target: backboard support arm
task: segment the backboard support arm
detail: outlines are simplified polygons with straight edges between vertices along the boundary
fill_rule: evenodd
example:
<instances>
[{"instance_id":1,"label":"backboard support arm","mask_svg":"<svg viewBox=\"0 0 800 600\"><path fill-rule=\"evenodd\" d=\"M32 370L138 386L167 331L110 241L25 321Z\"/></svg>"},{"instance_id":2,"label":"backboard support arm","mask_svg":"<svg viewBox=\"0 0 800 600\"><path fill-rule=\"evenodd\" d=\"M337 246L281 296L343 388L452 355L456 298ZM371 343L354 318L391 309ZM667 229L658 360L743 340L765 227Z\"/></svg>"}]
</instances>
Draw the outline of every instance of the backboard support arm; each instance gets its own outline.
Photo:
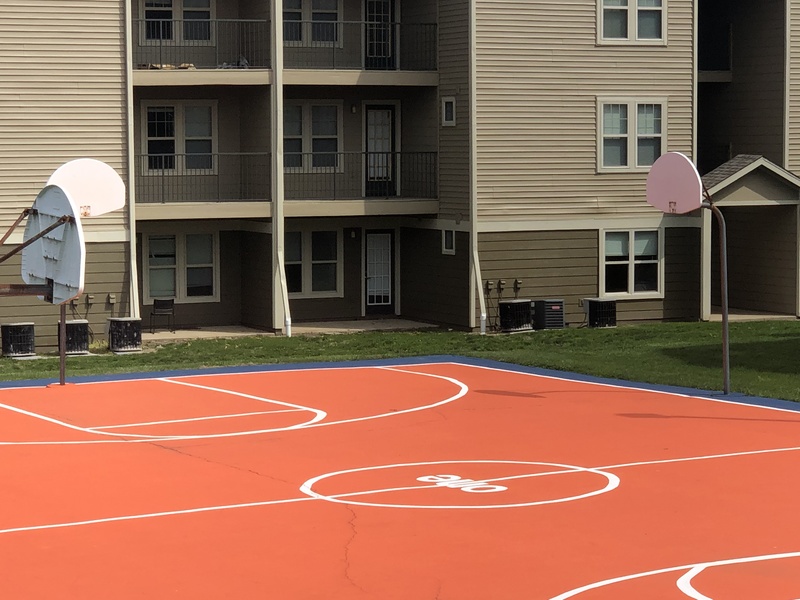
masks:
<instances>
[{"instance_id":1,"label":"backboard support arm","mask_svg":"<svg viewBox=\"0 0 800 600\"><path fill-rule=\"evenodd\" d=\"M29 208L25 208L22 212L15 222L14 222L0 240L0 245L3 245L8 238L13 232L16 228L26 217L35 212L35 209Z\"/></svg>"},{"instance_id":2,"label":"backboard support arm","mask_svg":"<svg viewBox=\"0 0 800 600\"><path fill-rule=\"evenodd\" d=\"M11 257L57 228L69 222L75 222L74 218L67 215L64 215L51 225L15 248L0 258L0 263L4 262ZM2 239L5 240L11 232L27 214L23 214Z\"/></svg>"}]
</instances>

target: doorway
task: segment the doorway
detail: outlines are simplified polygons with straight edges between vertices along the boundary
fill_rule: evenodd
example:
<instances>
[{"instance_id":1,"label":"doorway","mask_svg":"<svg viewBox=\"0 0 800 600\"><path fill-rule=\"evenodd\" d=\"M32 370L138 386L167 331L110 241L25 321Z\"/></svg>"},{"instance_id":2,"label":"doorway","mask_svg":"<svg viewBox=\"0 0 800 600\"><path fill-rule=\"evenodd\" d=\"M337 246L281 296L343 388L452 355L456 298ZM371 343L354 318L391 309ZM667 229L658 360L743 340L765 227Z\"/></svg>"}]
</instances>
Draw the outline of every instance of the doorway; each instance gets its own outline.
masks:
<instances>
[{"instance_id":1,"label":"doorway","mask_svg":"<svg viewBox=\"0 0 800 600\"><path fill-rule=\"evenodd\" d=\"M380 231L367 231L365 235L365 295L366 301L365 305L366 315L394 314L394 288L393 284L394 276L393 243L394 239L393 232L384 230Z\"/></svg>"},{"instance_id":2,"label":"doorway","mask_svg":"<svg viewBox=\"0 0 800 600\"><path fill-rule=\"evenodd\" d=\"M396 69L394 6L394 0L365 0L365 16L366 26L365 49L365 65L367 70L392 70Z\"/></svg>"},{"instance_id":3,"label":"doorway","mask_svg":"<svg viewBox=\"0 0 800 600\"><path fill-rule=\"evenodd\" d=\"M365 133L366 159L365 172L366 177L365 186L365 196L370 197L382 197L393 196L397 194L396 177L396 168L397 156L395 150L395 107L388 105L375 105L366 107L366 126Z\"/></svg>"}]
</instances>

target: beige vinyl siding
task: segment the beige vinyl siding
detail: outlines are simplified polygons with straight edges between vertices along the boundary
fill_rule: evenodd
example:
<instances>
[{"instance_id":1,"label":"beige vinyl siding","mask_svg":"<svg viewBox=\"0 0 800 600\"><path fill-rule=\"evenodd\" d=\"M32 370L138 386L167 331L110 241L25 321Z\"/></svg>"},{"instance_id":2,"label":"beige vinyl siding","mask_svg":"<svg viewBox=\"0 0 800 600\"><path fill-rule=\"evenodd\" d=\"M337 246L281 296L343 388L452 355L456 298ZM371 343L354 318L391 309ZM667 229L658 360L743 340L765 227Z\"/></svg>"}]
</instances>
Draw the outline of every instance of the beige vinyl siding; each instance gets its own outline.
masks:
<instances>
[{"instance_id":1,"label":"beige vinyl siding","mask_svg":"<svg viewBox=\"0 0 800 600\"><path fill-rule=\"evenodd\" d=\"M795 173L800 172L800 0L786 0L788 5L789 19L789 37L787 45L787 52L788 70L786 119L787 151L786 168Z\"/></svg>"},{"instance_id":2,"label":"beige vinyl siding","mask_svg":"<svg viewBox=\"0 0 800 600\"><path fill-rule=\"evenodd\" d=\"M798 233L797 212L795 206L760 206L756 207L727 207L722 209L726 220L728 245L728 273L729 304L733 308L789 314L795 314L798 285L797 243ZM719 305L719 282L717 232L715 227L712 248L712 303Z\"/></svg>"},{"instance_id":3,"label":"beige vinyl siding","mask_svg":"<svg viewBox=\"0 0 800 600\"><path fill-rule=\"evenodd\" d=\"M646 173L597 174L597 97L640 99L665 98L668 148L692 155L693 83L693 8L691 0L669 0L665 25L668 39L667 46L596 45L597 0L502 1L477 0L477 110L478 214L484 221L549 217L653 214L644 197Z\"/></svg>"},{"instance_id":4,"label":"beige vinyl siding","mask_svg":"<svg viewBox=\"0 0 800 600\"><path fill-rule=\"evenodd\" d=\"M0 4L0 227L7 228L23 209L29 206L52 172L64 162L81 157L91 157L107 162L126 178L126 91L123 23L124 19L124 3L119 0L76 0L66 3L61 0L4 0ZM107 229L123 231L127 215L125 210L84 221L85 230Z\"/></svg>"},{"instance_id":5,"label":"beige vinyl siding","mask_svg":"<svg viewBox=\"0 0 800 600\"><path fill-rule=\"evenodd\" d=\"M87 244L86 269L84 295L67 305L67 320L84 319L89 321L89 326L94 342L105 338L108 317L129 317L129 290L126 272L128 264L128 244L121 243L109 243ZM60 311L59 306L47 303L34 296L0 297L0 322L5 324L20 322L35 322L36 353L52 353L57 351L57 330ZM12 283L22 283L20 275L20 259L19 254L0 265L0 281ZM0 247L2 254L12 250L10 245ZM109 294L115 295L114 303L109 302ZM86 302L89 295L93 296L91 303Z\"/></svg>"},{"instance_id":6,"label":"beige vinyl siding","mask_svg":"<svg viewBox=\"0 0 800 600\"><path fill-rule=\"evenodd\" d=\"M440 217L470 220L470 95L469 91L470 77L470 59L469 0L439 0L438 22L439 44L439 105L437 109L437 125L439 132L439 185ZM453 97L456 101L456 127L442 127L438 113L442 97Z\"/></svg>"},{"instance_id":7,"label":"beige vinyl siding","mask_svg":"<svg viewBox=\"0 0 800 600\"><path fill-rule=\"evenodd\" d=\"M465 232L455 232L455 255L442 254L442 232L438 230L403 228L401 232L401 310L404 318L435 322L464 328L469 327L469 263L470 245L469 234Z\"/></svg>"}]
</instances>

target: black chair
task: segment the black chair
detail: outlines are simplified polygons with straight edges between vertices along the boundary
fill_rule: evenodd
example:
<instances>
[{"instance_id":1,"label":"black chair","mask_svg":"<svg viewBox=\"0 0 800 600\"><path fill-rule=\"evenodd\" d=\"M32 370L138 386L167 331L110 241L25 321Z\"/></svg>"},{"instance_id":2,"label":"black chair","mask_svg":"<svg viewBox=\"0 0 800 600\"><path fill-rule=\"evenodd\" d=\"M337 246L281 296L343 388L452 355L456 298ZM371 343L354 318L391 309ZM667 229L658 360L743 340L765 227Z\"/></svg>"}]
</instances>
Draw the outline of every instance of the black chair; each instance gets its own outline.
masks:
<instances>
[{"instance_id":1,"label":"black chair","mask_svg":"<svg viewBox=\"0 0 800 600\"><path fill-rule=\"evenodd\" d=\"M169 329L173 333L175 332L174 323L174 318L175 314L174 309L174 299L154 299L152 309L150 315L150 325L151 335L154 331L154 318L160 316L166 316Z\"/></svg>"}]
</instances>

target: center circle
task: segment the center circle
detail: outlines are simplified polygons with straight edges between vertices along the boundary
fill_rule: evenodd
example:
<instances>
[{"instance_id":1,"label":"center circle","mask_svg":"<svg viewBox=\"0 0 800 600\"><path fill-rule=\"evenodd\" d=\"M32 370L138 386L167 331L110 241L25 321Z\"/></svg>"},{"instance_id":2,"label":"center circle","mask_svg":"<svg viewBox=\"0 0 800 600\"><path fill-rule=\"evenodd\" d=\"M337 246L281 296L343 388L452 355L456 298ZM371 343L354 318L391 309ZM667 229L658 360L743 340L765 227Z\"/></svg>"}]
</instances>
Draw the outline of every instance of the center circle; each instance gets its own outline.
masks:
<instances>
[{"instance_id":1,"label":"center circle","mask_svg":"<svg viewBox=\"0 0 800 600\"><path fill-rule=\"evenodd\" d=\"M513 508L553 504L579 500L606 493L618 487L620 480L616 475L596 469L556 463L528 461L488 460L461 460L457 461L434 461L381 465L344 470L318 475L301 484L300 491L313 498L341 504L390 508L439 509L480 509ZM587 492L527 501L513 498L506 502L497 502L504 494L513 495L514 485L527 480L544 477L563 477L576 474L592 474L605 478L605 485ZM427 504L365 501L358 498L362 496L415 492L419 490L434 490L448 497L464 500L463 504ZM386 479L386 472L392 470L409 473L398 477L404 485L389 487L384 484L380 487L358 491L354 490L324 493L314 489L324 484L333 485L337 479L352 487L354 480L372 477ZM508 475L503 474L520 467L529 467L526 472ZM477 497L486 504L468 504L467 500L474 502ZM494 475L486 476L487 469L497 471ZM472 475L472 471L480 472L478 476Z\"/></svg>"}]
</instances>

